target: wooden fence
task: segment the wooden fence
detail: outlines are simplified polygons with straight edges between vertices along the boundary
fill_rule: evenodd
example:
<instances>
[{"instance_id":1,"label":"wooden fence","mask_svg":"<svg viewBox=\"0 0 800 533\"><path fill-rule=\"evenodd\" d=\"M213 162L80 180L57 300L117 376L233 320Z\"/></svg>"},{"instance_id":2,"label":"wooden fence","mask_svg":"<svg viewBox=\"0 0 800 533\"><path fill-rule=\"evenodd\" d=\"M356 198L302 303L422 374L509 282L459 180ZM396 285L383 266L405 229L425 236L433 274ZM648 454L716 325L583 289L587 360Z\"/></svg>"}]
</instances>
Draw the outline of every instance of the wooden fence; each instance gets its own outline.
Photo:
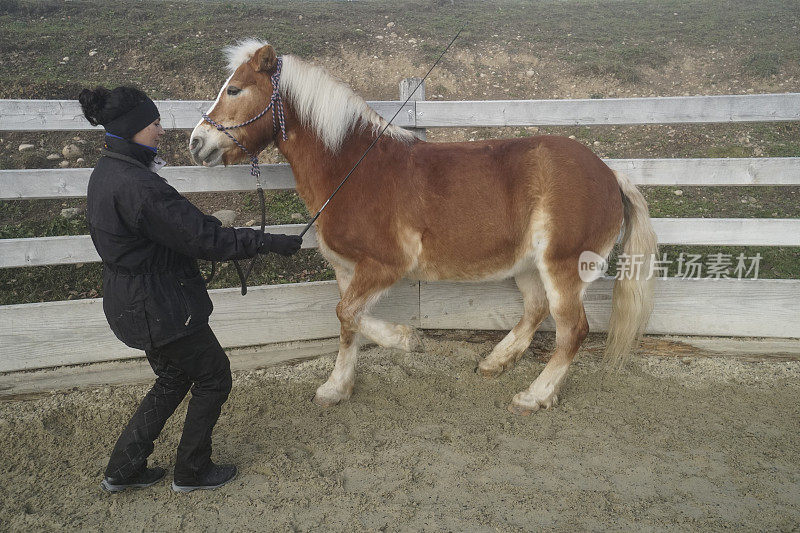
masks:
<instances>
[{"instance_id":1,"label":"wooden fence","mask_svg":"<svg viewBox=\"0 0 800 533\"><path fill-rule=\"evenodd\" d=\"M800 121L800 93L789 94L546 101L437 102L421 100L409 101L394 122L422 134L428 127L571 125L772 121ZM656 308L647 332L661 334L779 337L800 337L800 280L671 279L658 281ZM101 299L0 306L0 372L139 357L141 352L124 347L111 333L103 316ZM216 309L211 322L223 346L234 347L336 336L339 328L334 309L339 296L334 281L255 287L243 298L236 289L210 290ZM521 298L512 281L482 283L418 282L403 280L376 306L376 315L426 328L508 329L521 314ZM800 158L734 158L728 159L607 159L611 167L626 173L637 185L708 186L800 185ZM652 221L662 244L713 245L800 246L800 219L759 219L659 218ZM93 262L100 261L87 235L0 240L0 268ZM0 170L0 200L85 197L90 169ZM0 131L92 130L74 101L0 100ZM253 191L255 182L243 166L225 168L167 167L160 173L181 192ZM157 103L166 128L192 128L211 102L163 101ZM606 330L610 308L611 278L593 282L585 298L590 327L596 331ZM268 189L292 189L295 184L288 165L263 165L262 181ZM402 102L369 102L384 117L391 117ZM298 234L303 225L271 226L272 231ZM313 232L309 233L303 247L317 247ZM542 329L553 329L549 318Z\"/></svg>"}]
</instances>

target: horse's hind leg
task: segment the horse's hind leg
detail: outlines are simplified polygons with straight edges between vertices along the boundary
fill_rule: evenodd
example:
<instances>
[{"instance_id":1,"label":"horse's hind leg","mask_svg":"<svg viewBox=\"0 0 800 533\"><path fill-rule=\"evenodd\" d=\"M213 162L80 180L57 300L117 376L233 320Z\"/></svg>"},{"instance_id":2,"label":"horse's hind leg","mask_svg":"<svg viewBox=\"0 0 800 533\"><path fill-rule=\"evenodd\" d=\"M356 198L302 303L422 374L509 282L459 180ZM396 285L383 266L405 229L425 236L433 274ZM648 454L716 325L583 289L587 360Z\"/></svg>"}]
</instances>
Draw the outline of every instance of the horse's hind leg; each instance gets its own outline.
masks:
<instances>
[{"instance_id":1,"label":"horse's hind leg","mask_svg":"<svg viewBox=\"0 0 800 533\"><path fill-rule=\"evenodd\" d=\"M559 390L566 376L569 367L578 349L588 333L588 324L583 305L582 298L585 285L580 279L575 268L577 261L567 261L541 272L550 306L550 312L556 322L556 345L555 350L545 368L529 388L515 395L509 408L514 413L526 415L541 408L548 408L557 404ZM550 276L548 272L560 273L558 276Z\"/></svg>"},{"instance_id":2,"label":"horse's hind leg","mask_svg":"<svg viewBox=\"0 0 800 533\"><path fill-rule=\"evenodd\" d=\"M414 327L407 325L394 324L363 313L359 321L359 333L381 346L399 349L407 352L422 351L423 345L421 338ZM336 277L342 297L349 286L353 276L353 272L345 267L336 267Z\"/></svg>"},{"instance_id":3,"label":"horse's hind leg","mask_svg":"<svg viewBox=\"0 0 800 533\"><path fill-rule=\"evenodd\" d=\"M370 261L356 265L351 279L340 281L340 288L346 286L336 310L341 324L340 347L333 371L326 382L318 388L313 402L324 407L332 406L351 396L354 385L358 346L357 337L362 314L372 304L378 299L381 293L395 283L402 274Z\"/></svg>"},{"instance_id":4,"label":"horse's hind leg","mask_svg":"<svg viewBox=\"0 0 800 533\"><path fill-rule=\"evenodd\" d=\"M516 283L522 294L524 309L522 318L508 334L493 350L490 355L480 362L478 368L483 376L492 378L496 377L509 368L518 360L529 346L538 327L547 316L549 312L545 288L539 275L534 267L515 276Z\"/></svg>"}]
</instances>

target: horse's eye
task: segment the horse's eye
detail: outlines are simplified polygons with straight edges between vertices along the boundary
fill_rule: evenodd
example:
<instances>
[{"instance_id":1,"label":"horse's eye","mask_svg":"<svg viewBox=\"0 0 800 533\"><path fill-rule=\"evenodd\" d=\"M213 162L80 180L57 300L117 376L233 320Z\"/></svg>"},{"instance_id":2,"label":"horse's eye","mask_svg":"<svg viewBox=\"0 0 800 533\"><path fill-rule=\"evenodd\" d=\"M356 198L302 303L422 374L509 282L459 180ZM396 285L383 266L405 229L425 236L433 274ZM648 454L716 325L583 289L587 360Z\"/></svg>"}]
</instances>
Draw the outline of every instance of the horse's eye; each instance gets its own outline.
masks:
<instances>
[{"instance_id":1,"label":"horse's eye","mask_svg":"<svg viewBox=\"0 0 800 533\"><path fill-rule=\"evenodd\" d=\"M229 86L227 90L227 94L232 96L238 94L241 90L240 88L232 86Z\"/></svg>"}]
</instances>

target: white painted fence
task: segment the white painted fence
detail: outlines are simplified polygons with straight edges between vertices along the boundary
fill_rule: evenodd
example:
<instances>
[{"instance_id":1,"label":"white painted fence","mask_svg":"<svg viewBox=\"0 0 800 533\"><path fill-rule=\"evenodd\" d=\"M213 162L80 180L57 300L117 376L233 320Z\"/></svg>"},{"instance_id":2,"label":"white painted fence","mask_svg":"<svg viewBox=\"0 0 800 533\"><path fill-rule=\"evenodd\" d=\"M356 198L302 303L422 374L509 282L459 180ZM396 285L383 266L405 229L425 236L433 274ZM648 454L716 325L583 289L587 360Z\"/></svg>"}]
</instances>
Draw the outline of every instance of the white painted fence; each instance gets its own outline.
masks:
<instances>
[{"instance_id":1,"label":"white painted fence","mask_svg":"<svg viewBox=\"0 0 800 533\"><path fill-rule=\"evenodd\" d=\"M427 128L433 127L516 126L543 125L587 125L746 122L761 121L800 121L800 93L702 96L567 100L450 101L435 101L415 100L409 101L393 123L405 127ZM9 131L30 130L86 130L103 128L91 126L85 119L76 100L2 100L0 104L1 130ZM204 101L157 101L164 128L192 129L212 103ZM378 113L388 119L395 114L401 101L391 102L368 102Z\"/></svg>"},{"instance_id":2,"label":"white painted fence","mask_svg":"<svg viewBox=\"0 0 800 533\"><path fill-rule=\"evenodd\" d=\"M410 101L394 122L422 133L426 127L627 124L697 122L800 121L800 93L791 94L553 101L444 102ZM647 331L651 333L773 337L800 337L800 280L667 279L658 283L656 309ZM142 353L125 347L112 336L103 316L101 299L0 306L0 372L137 357ZM235 288L210 291L216 307L211 323L225 347L234 347L335 336L340 331L334 310L339 295L333 281L251 288L245 298ZM378 315L424 328L505 329L512 327L521 314L521 299L512 281L484 283L422 283L403 281L393 288L375 311ZM800 158L749 158L745 159L622 159L605 161L613 168L624 172L638 185L690 186L800 185ZM800 219L668 219L653 219L660 243L696 245L800 246ZM0 268L92 262L99 260L87 235L0 240ZM0 170L0 200L84 197L91 169ZM75 101L0 100L0 131L40 130L91 130ZM246 168L166 167L161 174L181 192L253 191L254 183ZM166 128L192 128L210 102L157 102ZM594 282L586 296L587 313L592 330L605 330L610 310L610 278ZM295 183L287 165L263 165L262 180L269 189L292 189ZM391 117L401 102L369 102L382 116ZM298 233L303 225L271 226L273 232ZM317 247L313 232L308 233L303 247ZM543 328L553 329L548 319Z\"/></svg>"}]
</instances>

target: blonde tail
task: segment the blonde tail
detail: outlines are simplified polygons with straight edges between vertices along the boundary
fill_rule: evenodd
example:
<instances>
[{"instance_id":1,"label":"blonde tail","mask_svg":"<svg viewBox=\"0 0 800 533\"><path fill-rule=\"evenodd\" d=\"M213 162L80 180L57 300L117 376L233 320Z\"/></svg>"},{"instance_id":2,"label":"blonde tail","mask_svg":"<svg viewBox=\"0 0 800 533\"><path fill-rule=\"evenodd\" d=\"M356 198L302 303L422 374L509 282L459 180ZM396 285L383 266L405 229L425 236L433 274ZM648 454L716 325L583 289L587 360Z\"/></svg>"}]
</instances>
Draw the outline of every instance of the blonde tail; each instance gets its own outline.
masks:
<instances>
[{"instance_id":1,"label":"blonde tail","mask_svg":"<svg viewBox=\"0 0 800 533\"><path fill-rule=\"evenodd\" d=\"M651 223L647 204L643 196L627 177L615 172L622 195L624 211L624 235L622 241L622 252L627 257L629 270L621 270L620 278L615 283L612 295L612 308L604 358L606 362L618 368L624 365L644 331L653 309L653 295L656 276L652 274L651 266L657 255L657 239ZM641 258L642 264L636 268Z\"/></svg>"}]
</instances>

